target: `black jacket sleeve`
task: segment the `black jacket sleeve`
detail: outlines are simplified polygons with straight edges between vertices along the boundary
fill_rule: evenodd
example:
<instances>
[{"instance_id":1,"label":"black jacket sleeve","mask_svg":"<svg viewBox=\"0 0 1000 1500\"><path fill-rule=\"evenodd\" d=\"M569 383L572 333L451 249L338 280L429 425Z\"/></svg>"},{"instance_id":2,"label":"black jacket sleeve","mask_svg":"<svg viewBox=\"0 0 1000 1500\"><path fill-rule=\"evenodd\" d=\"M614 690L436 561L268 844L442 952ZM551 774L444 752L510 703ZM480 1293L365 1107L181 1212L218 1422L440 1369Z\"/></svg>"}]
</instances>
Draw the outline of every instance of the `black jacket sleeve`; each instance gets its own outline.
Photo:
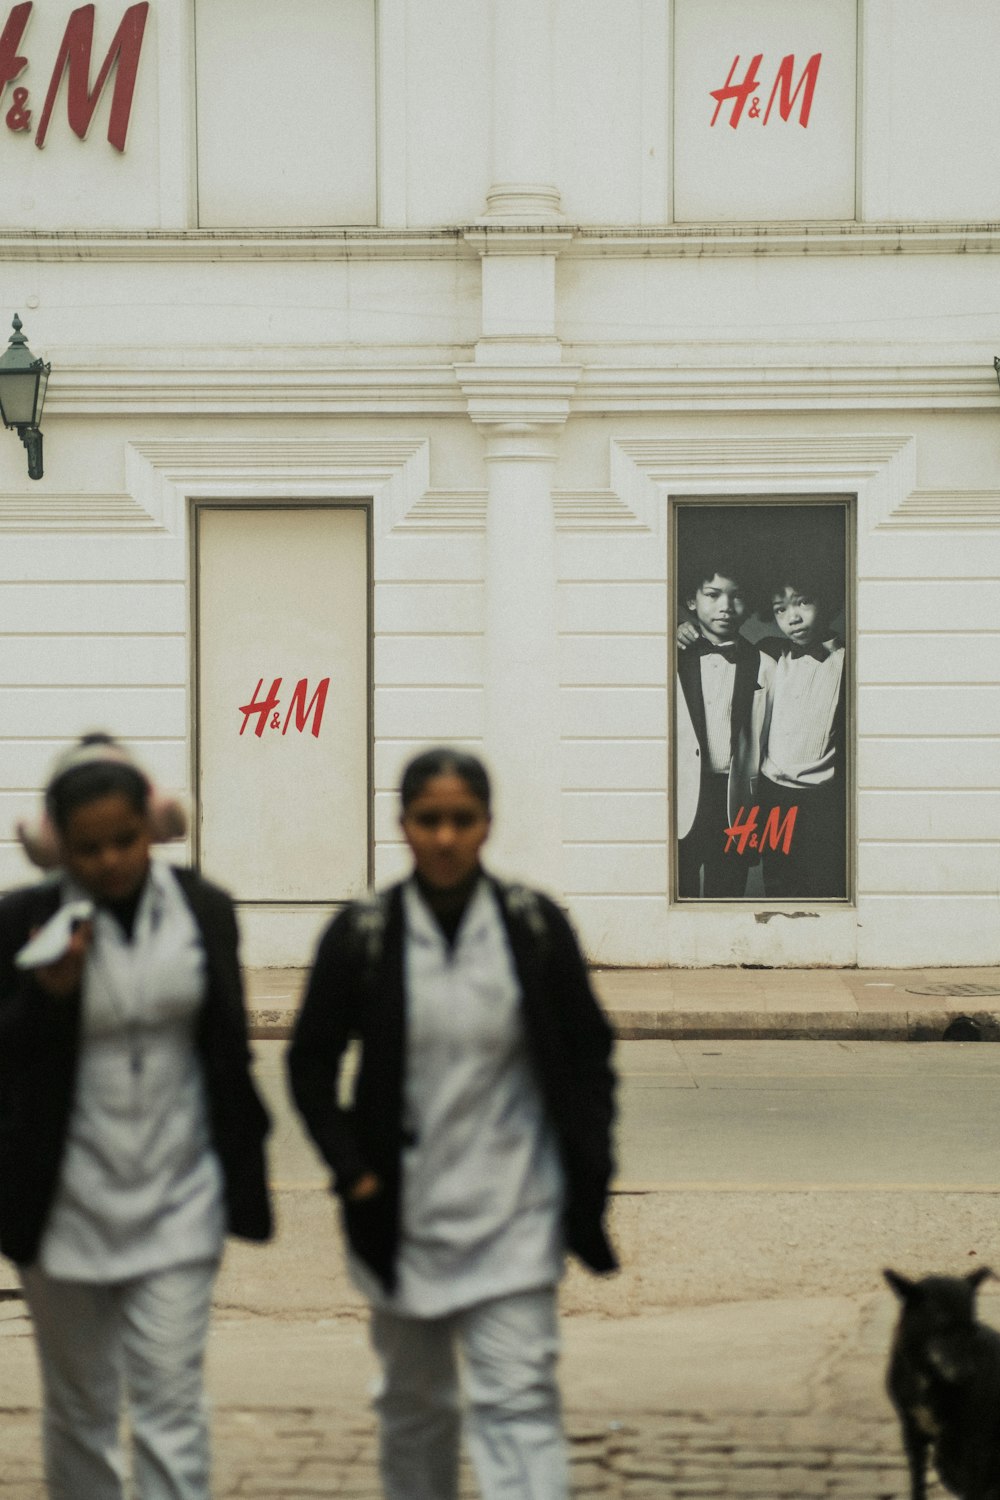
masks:
<instances>
[{"instance_id":1,"label":"black jacket sleeve","mask_svg":"<svg viewBox=\"0 0 1000 1500\"><path fill-rule=\"evenodd\" d=\"M338 915L321 938L286 1057L290 1090L308 1131L334 1175L334 1188L343 1197L368 1169L359 1145L353 1109L343 1108L339 1102L342 1070L347 1047L359 1024L364 978L362 953L353 931L350 908Z\"/></svg>"}]
</instances>

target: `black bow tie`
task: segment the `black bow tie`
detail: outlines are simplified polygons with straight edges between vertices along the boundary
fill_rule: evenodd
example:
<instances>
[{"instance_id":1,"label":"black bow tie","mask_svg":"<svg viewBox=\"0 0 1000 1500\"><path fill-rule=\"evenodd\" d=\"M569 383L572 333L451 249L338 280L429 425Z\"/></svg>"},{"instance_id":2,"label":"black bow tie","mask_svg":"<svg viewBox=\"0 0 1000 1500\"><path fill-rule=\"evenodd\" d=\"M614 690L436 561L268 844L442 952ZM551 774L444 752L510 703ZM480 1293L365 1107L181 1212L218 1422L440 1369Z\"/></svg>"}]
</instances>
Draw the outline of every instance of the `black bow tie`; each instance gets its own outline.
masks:
<instances>
[{"instance_id":1,"label":"black bow tie","mask_svg":"<svg viewBox=\"0 0 1000 1500\"><path fill-rule=\"evenodd\" d=\"M826 661L830 654L826 647L821 642L805 646L798 646L792 642L788 654L792 660L797 660L808 656L820 662Z\"/></svg>"},{"instance_id":2,"label":"black bow tie","mask_svg":"<svg viewBox=\"0 0 1000 1500\"><path fill-rule=\"evenodd\" d=\"M716 644L703 637L695 646L694 649L698 655L707 655L725 658L727 662L732 663L736 662L737 646L737 641Z\"/></svg>"}]
</instances>

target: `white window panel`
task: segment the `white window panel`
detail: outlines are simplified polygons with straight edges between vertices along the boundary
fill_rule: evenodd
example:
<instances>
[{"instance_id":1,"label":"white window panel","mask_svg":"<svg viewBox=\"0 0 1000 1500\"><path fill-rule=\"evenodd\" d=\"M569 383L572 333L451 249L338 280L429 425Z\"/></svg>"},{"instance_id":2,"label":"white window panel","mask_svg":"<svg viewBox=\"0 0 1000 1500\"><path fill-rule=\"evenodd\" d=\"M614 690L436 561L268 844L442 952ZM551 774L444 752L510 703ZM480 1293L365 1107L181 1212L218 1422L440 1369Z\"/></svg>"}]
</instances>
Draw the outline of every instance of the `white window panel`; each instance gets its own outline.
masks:
<instances>
[{"instance_id":1,"label":"white window panel","mask_svg":"<svg viewBox=\"0 0 1000 1500\"><path fill-rule=\"evenodd\" d=\"M196 0L198 180L199 222L206 227L309 227L376 223L376 166L375 0L283 0L279 6L248 5L245 0Z\"/></svg>"}]
</instances>

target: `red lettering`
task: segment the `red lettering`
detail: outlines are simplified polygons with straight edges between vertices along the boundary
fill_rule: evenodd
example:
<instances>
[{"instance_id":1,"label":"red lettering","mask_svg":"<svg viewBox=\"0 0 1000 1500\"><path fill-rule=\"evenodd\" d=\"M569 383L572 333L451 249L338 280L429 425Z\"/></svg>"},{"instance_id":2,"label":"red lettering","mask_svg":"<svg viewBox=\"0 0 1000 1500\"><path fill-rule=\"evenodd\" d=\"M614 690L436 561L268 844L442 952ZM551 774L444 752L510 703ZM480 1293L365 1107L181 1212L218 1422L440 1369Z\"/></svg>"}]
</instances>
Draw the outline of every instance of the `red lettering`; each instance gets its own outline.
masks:
<instances>
[{"instance_id":1,"label":"red lettering","mask_svg":"<svg viewBox=\"0 0 1000 1500\"><path fill-rule=\"evenodd\" d=\"M279 703L278 693L281 686L282 678L273 680L268 696L264 701L259 697L263 684L263 679L259 680L250 703L240 707L238 711L244 715L243 723L239 732L241 737L244 733L250 719L255 713L258 717L258 723L254 732L256 737L262 737L270 714L277 718L275 712ZM272 728L276 726L272 720Z\"/></svg>"},{"instance_id":2,"label":"red lettering","mask_svg":"<svg viewBox=\"0 0 1000 1500\"><path fill-rule=\"evenodd\" d=\"M725 853L730 853L734 840L738 840L736 851L739 855L744 854L749 843L751 847L757 848L757 838L753 837L757 824L759 806L752 806L748 816L744 817L744 809L741 805L737 818L731 826L727 827L724 831L727 838Z\"/></svg>"},{"instance_id":3,"label":"red lettering","mask_svg":"<svg viewBox=\"0 0 1000 1500\"><path fill-rule=\"evenodd\" d=\"M795 58L793 53L783 58L777 73L763 121L767 124L776 95L780 92L779 109L783 121L787 122L800 91L805 89L798 122L805 129L808 125L822 53L816 53L809 59L794 90L791 88Z\"/></svg>"},{"instance_id":4,"label":"red lettering","mask_svg":"<svg viewBox=\"0 0 1000 1500\"><path fill-rule=\"evenodd\" d=\"M758 835L757 830L759 806L754 804L747 815L742 805L733 824L724 830L727 840L724 853L729 853L735 841L737 855L745 854L747 848L756 849L769 848L776 853L780 844L785 855L790 852L797 811L797 805L789 808L782 819L780 807L771 807Z\"/></svg>"},{"instance_id":5,"label":"red lettering","mask_svg":"<svg viewBox=\"0 0 1000 1500\"><path fill-rule=\"evenodd\" d=\"M759 89L759 81L756 75L756 71L762 60L763 54L756 54L746 72L743 82L734 85L732 80L739 62L738 53L734 60L725 84L722 88L710 91L712 97L717 100L716 108L711 121L711 126L715 125L720 111L724 103L729 99L735 103L729 122L731 128L736 129L744 109L754 90Z\"/></svg>"},{"instance_id":6,"label":"red lettering","mask_svg":"<svg viewBox=\"0 0 1000 1500\"><path fill-rule=\"evenodd\" d=\"M8 83L13 82L27 65L28 58L19 54L18 50L33 6L31 0L26 0L12 8L0 38L0 101Z\"/></svg>"},{"instance_id":7,"label":"red lettering","mask_svg":"<svg viewBox=\"0 0 1000 1500\"><path fill-rule=\"evenodd\" d=\"M308 704L304 703L309 684L307 679L300 680L296 685L282 731L284 736L294 713L295 719L295 726L299 733L304 732L309 716L314 715L311 730L313 737L319 736L330 681L328 677L321 680Z\"/></svg>"},{"instance_id":8,"label":"red lettering","mask_svg":"<svg viewBox=\"0 0 1000 1500\"><path fill-rule=\"evenodd\" d=\"M94 4L83 5L71 13L55 64L35 141L39 148L44 146L50 119L64 72L68 74L67 97L68 120L71 128L80 139L85 139L105 85L113 67L115 76L107 138L118 151L124 151L144 31L149 9L149 0L144 0L126 10L92 90L89 85L95 11Z\"/></svg>"},{"instance_id":9,"label":"red lettering","mask_svg":"<svg viewBox=\"0 0 1000 1500\"><path fill-rule=\"evenodd\" d=\"M790 852L794 827L797 814L797 806L792 806L787 810L784 819L780 819L780 808L776 806L769 809L760 837L760 848L768 847L776 853L781 842L782 852L786 854Z\"/></svg>"}]
</instances>

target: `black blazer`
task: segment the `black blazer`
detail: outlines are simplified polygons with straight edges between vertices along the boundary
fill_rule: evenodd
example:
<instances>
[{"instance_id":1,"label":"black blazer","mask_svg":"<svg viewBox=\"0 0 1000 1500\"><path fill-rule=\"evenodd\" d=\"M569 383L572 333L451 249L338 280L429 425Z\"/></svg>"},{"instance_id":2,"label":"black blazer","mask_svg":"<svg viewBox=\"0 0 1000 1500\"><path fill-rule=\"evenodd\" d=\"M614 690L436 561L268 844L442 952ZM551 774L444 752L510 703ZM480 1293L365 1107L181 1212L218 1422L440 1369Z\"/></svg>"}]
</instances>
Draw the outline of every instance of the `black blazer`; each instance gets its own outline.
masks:
<instances>
[{"instance_id":1,"label":"black blazer","mask_svg":"<svg viewBox=\"0 0 1000 1500\"><path fill-rule=\"evenodd\" d=\"M734 685L731 712L731 747L734 757L738 754L741 734L749 731L754 695L758 688L759 649L741 635L737 635L736 642ZM700 664L702 652L690 646L685 651L678 651L678 675L698 742L702 752L704 766L708 765L708 736Z\"/></svg>"},{"instance_id":2,"label":"black blazer","mask_svg":"<svg viewBox=\"0 0 1000 1500\"><path fill-rule=\"evenodd\" d=\"M403 1087L405 1071L406 999L404 985L402 883L373 901L356 903L337 915L322 937L289 1049L288 1066L292 1095L317 1146L333 1172L351 1246L391 1291L395 1285L400 1219ZM612 1144L615 1081L610 1061L613 1034L592 992L584 962L569 924L554 903L539 894L491 881L499 900L521 988L523 1023L546 1110L557 1138L566 1181L564 1228L568 1246L594 1271L613 1271L618 1263L602 1224L613 1167ZM343 1055L352 1037L360 1040L360 1056L351 1105L339 1106L338 1087ZM369 1171L379 1176L383 1191L372 1199L353 1203L346 1194Z\"/></svg>"},{"instance_id":3,"label":"black blazer","mask_svg":"<svg viewBox=\"0 0 1000 1500\"><path fill-rule=\"evenodd\" d=\"M61 902L58 882L51 881L13 891L0 900L0 1250L20 1265L35 1261L58 1184L73 1102L81 1036L81 992L64 998L47 995L28 972L19 971L12 960L33 929L45 922ZM229 1232L255 1241L268 1239L272 1226L263 1144L271 1123L252 1082L234 908L228 895L189 869L175 870L202 935L207 962L208 986L197 1024L196 1043L204 1074L213 1144L223 1169Z\"/></svg>"}]
</instances>

